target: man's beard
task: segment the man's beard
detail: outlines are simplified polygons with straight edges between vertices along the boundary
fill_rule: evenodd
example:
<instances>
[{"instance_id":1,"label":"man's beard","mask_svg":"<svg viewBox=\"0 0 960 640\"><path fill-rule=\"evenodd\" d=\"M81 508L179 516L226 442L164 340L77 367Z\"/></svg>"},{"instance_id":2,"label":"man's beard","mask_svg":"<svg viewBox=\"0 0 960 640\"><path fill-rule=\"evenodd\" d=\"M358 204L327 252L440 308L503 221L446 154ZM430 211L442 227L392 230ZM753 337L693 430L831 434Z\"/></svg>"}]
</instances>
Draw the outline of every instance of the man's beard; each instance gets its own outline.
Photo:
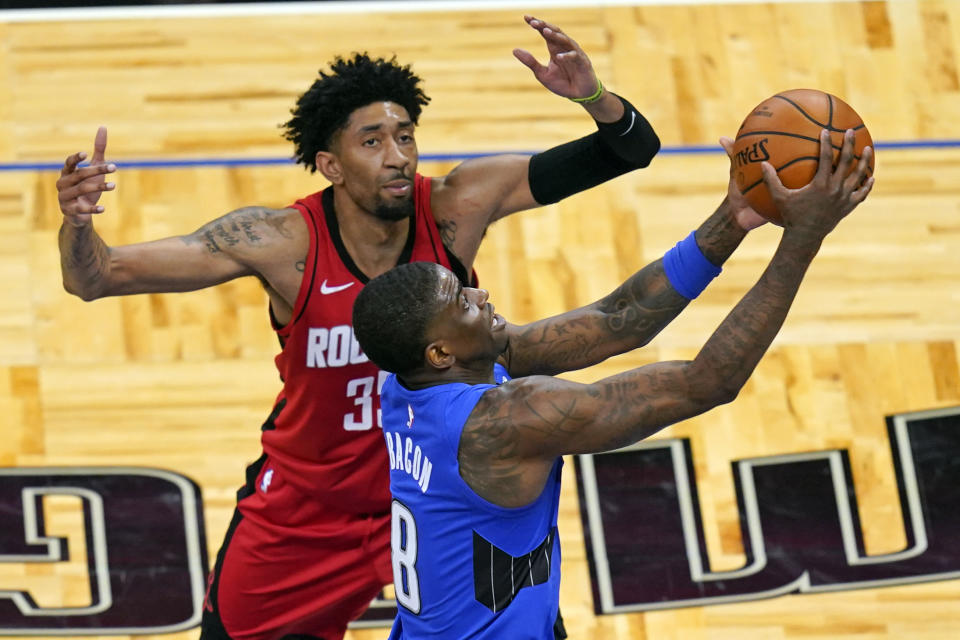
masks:
<instances>
[{"instance_id":1,"label":"man's beard","mask_svg":"<svg viewBox=\"0 0 960 640\"><path fill-rule=\"evenodd\" d=\"M373 211L373 215L383 220L392 221L397 221L413 217L415 213L415 206L412 194L411 197L405 199L398 202L389 203L379 198Z\"/></svg>"}]
</instances>

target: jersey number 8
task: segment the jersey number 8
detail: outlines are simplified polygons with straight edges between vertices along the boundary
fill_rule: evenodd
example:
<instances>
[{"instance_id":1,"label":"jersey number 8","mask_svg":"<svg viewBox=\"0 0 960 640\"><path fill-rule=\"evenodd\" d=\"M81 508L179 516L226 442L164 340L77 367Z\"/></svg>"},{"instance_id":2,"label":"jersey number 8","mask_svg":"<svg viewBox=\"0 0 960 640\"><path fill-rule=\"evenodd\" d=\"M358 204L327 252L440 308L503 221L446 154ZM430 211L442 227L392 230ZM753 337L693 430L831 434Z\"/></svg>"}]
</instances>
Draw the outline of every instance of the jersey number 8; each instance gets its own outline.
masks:
<instances>
[{"instance_id":1,"label":"jersey number 8","mask_svg":"<svg viewBox=\"0 0 960 640\"><path fill-rule=\"evenodd\" d=\"M392 506L391 543L393 576L397 602L415 614L420 614L421 602L418 576L416 572L416 564L418 549L416 525L413 515L407 507L395 499Z\"/></svg>"}]
</instances>

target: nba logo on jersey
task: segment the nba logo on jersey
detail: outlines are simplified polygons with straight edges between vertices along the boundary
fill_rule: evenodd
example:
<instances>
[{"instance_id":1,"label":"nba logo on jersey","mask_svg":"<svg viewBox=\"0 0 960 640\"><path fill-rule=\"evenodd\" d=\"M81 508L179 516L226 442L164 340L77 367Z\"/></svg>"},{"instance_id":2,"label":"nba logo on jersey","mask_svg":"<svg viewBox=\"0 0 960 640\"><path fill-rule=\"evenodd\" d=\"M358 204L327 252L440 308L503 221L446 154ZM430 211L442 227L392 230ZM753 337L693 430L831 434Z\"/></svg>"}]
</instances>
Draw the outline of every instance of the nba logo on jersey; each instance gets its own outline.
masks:
<instances>
[{"instance_id":1,"label":"nba logo on jersey","mask_svg":"<svg viewBox=\"0 0 960 640\"><path fill-rule=\"evenodd\" d=\"M260 488L262 492L266 493L272 481L274 470L270 469L265 472L261 481Z\"/></svg>"},{"instance_id":2,"label":"nba logo on jersey","mask_svg":"<svg viewBox=\"0 0 960 640\"><path fill-rule=\"evenodd\" d=\"M414 418L414 415L411 404L408 404L408 412L409 418L406 424L407 427L411 429Z\"/></svg>"}]
</instances>

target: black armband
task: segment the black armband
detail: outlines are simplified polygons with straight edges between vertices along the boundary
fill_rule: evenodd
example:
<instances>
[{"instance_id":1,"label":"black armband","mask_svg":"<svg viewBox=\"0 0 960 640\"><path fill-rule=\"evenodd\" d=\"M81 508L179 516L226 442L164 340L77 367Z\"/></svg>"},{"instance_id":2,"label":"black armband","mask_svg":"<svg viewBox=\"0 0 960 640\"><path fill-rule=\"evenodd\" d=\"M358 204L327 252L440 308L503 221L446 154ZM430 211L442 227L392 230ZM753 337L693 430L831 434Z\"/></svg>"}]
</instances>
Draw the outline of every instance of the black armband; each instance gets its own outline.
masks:
<instances>
[{"instance_id":1,"label":"black armband","mask_svg":"<svg viewBox=\"0 0 960 640\"><path fill-rule=\"evenodd\" d=\"M534 199L541 205L554 203L567 197L596 186L635 169L647 167L660 148L660 141L650 124L629 102L618 96L625 106L624 117L613 123L597 123L598 131L592 134L534 155L529 162L528 181Z\"/></svg>"},{"instance_id":2,"label":"black armband","mask_svg":"<svg viewBox=\"0 0 960 640\"><path fill-rule=\"evenodd\" d=\"M631 164L633 168L642 168L647 167L660 149L660 140L650 124L626 99L614 94L622 103L624 107L624 115L615 123L603 123L597 122L598 132L601 141L619 158Z\"/></svg>"}]
</instances>

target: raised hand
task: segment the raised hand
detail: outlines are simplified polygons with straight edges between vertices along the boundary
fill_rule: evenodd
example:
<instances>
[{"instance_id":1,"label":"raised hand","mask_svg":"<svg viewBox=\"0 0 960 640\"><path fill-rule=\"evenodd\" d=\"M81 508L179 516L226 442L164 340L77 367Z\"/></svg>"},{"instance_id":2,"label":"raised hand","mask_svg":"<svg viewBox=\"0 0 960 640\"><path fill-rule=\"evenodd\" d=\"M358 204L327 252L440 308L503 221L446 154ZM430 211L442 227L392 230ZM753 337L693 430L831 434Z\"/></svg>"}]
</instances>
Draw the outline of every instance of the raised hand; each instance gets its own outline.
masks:
<instances>
[{"instance_id":1,"label":"raised hand","mask_svg":"<svg viewBox=\"0 0 960 640\"><path fill-rule=\"evenodd\" d=\"M731 161L727 197L738 225L744 230L749 231L766 223L767 219L756 212L750 205L737 186L734 177L734 160L733 152L734 140L728 137L722 137L718 140Z\"/></svg>"},{"instance_id":2,"label":"raised hand","mask_svg":"<svg viewBox=\"0 0 960 640\"><path fill-rule=\"evenodd\" d=\"M84 226L89 224L93 214L104 212L104 207L96 205L102 192L112 190L116 185L112 182L106 182L106 174L113 173L116 169L115 165L105 162L104 157L108 132L105 127L100 127L95 137L94 153L89 166L81 167L77 166L86 158L86 153L78 152L68 157L57 181L58 201L66 223L76 226Z\"/></svg>"},{"instance_id":3,"label":"raised hand","mask_svg":"<svg viewBox=\"0 0 960 640\"><path fill-rule=\"evenodd\" d=\"M530 52L519 48L513 50L514 56L532 70L537 80L553 93L568 98L584 98L592 95L597 91L598 81L589 58L575 41L564 33L556 26L528 15L523 18L534 29L540 33L547 45L549 59L546 65L541 64Z\"/></svg>"},{"instance_id":4,"label":"raised hand","mask_svg":"<svg viewBox=\"0 0 960 640\"><path fill-rule=\"evenodd\" d=\"M803 230L824 238L838 223L867 197L874 183L874 177L867 178L867 171L873 152L871 147L864 147L859 161L854 168L854 131L849 129L845 132L842 148L837 164L833 166L833 148L829 132L825 128L820 135L820 153L818 169L810 183L799 189L788 189L783 185L769 161L762 164L763 178L782 217L785 229Z\"/></svg>"}]
</instances>

